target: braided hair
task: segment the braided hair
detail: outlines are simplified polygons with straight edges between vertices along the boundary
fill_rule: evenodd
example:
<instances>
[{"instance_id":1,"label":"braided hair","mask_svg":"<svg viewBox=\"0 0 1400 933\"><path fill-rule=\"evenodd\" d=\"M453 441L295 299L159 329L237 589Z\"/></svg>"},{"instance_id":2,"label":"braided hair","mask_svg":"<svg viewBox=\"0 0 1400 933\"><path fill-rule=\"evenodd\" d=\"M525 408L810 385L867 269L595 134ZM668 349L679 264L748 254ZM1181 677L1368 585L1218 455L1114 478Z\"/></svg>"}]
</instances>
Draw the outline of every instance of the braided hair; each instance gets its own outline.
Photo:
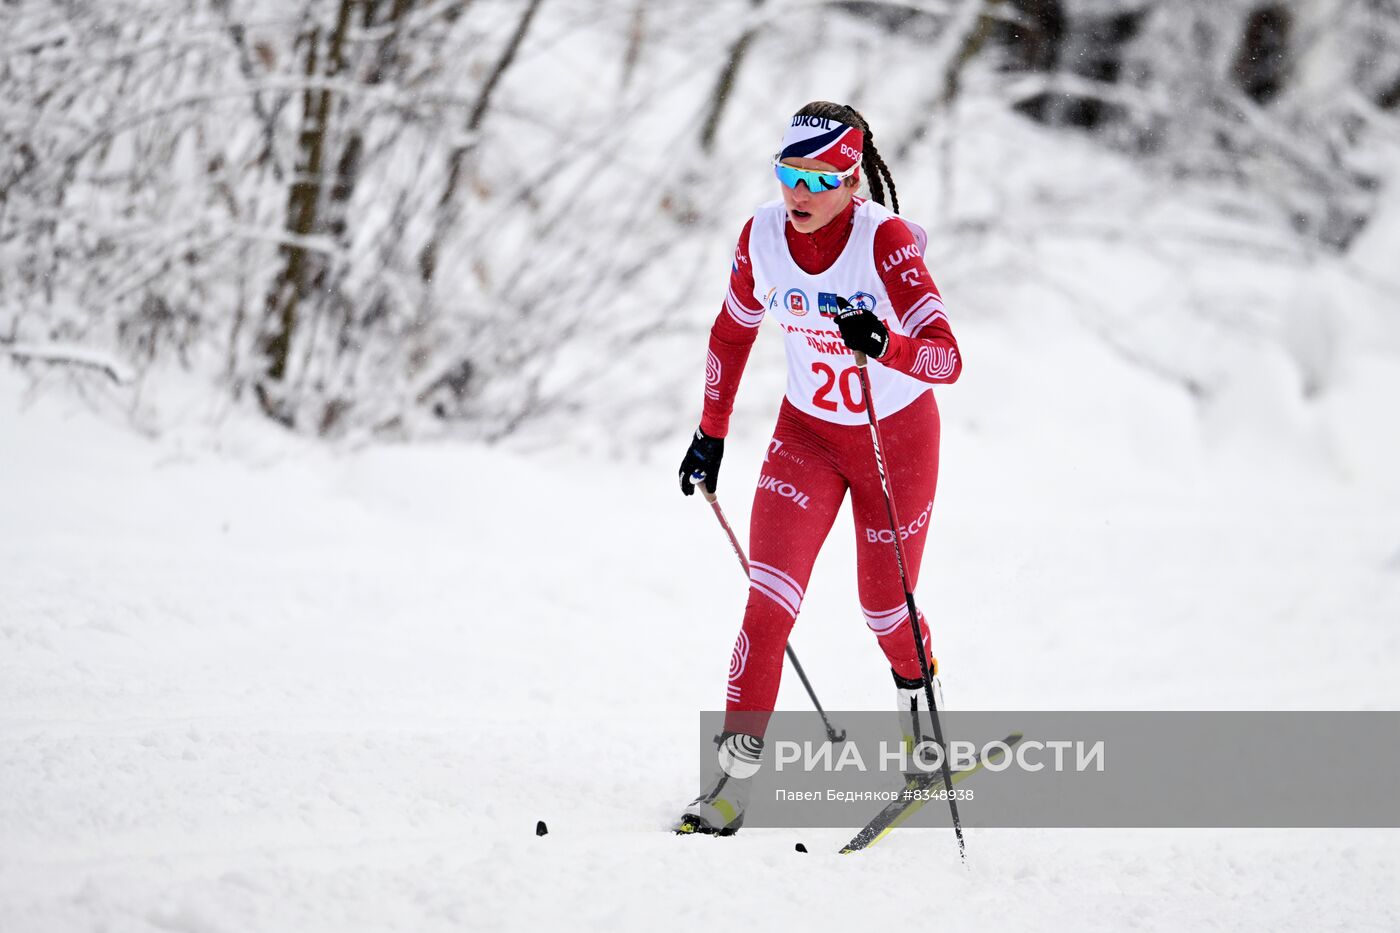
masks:
<instances>
[{"instance_id":1,"label":"braided hair","mask_svg":"<svg viewBox=\"0 0 1400 933\"><path fill-rule=\"evenodd\" d=\"M862 168L873 201L885 206L885 186L888 186L891 202L889 206L896 214L900 210L895 185L888 167L876 149L871 128L865 118L851 106L825 101L814 101L802 107L794 116L811 116L833 120L860 128L864 136Z\"/></svg>"}]
</instances>

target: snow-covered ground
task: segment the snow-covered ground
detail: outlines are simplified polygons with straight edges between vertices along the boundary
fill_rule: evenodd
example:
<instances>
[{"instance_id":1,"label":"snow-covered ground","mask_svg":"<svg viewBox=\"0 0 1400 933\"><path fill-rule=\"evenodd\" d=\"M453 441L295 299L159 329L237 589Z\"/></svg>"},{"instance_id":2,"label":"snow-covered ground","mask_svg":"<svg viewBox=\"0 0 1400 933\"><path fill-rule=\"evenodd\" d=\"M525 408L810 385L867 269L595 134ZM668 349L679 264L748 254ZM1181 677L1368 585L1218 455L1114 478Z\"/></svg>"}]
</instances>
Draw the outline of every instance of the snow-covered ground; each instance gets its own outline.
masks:
<instances>
[{"instance_id":1,"label":"snow-covered ground","mask_svg":"<svg viewBox=\"0 0 1400 933\"><path fill-rule=\"evenodd\" d=\"M298 931L481 929L847 929L911 923L938 929L1393 930L1400 926L1398 831L969 831L966 870L947 831L904 830L863 856L835 856L850 830L747 830L728 840L676 838L665 831L694 786L696 710L718 707L745 583L708 509L675 493L673 471L691 414L679 414L675 442L638 461L448 445L330 449L237 417L147 440L54 390L34 400L10 365L0 368L0 931ZM945 465L920 600L935 621L949 702L968 708L1394 709L1400 704L1400 499L1375 458L1393 454L1393 421L1346 457L1309 458L1247 428L1212 435L1169 389L1084 346L1022 348L989 325L962 328L968 378L943 392ZM819 563L793 643L828 709L888 707L889 678L855 603L850 527L841 519ZM1400 379L1381 357L1334 385L1328 425L1380 416ZM719 491L741 529L768 425L748 423L734 437ZM789 676L779 705L804 709L800 685ZM1071 354L1078 383L1047 370Z\"/></svg>"}]
</instances>

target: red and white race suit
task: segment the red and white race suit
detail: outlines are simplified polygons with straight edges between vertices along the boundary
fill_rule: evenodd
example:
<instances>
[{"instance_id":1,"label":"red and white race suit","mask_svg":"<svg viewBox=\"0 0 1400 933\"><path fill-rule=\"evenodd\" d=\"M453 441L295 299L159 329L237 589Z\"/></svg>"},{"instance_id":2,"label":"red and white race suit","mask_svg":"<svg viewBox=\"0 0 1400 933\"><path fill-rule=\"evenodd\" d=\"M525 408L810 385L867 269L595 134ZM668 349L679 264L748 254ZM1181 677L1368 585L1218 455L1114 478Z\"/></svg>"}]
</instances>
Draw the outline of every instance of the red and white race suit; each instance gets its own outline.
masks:
<instances>
[{"instance_id":1,"label":"red and white race suit","mask_svg":"<svg viewBox=\"0 0 1400 933\"><path fill-rule=\"evenodd\" d=\"M863 614L893 669L904 678L921 676L892 541L857 370L834 322L838 296L874 312L890 331L889 349L867 368L884 446L911 586L915 585L932 511L938 471L939 419L931 384L956 382L963 364L939 294L923 260L924 232L875 202L855 199L845 212L813 234L800 234L789 225L781 200L762 205L740 233L725 303L710 332L702 431L724 438L737 388L760 323L769 316L783 329L788 365L787 390L756 490L750 528L750 593L732 656L727 695L727 729L761 735L774 708L787 638L799 612L814 561L848 489L851 493L857 543L858 585ZM920 625L926 651L930 648L927 622L921 615Z\"/></svg>"}]
</instances>

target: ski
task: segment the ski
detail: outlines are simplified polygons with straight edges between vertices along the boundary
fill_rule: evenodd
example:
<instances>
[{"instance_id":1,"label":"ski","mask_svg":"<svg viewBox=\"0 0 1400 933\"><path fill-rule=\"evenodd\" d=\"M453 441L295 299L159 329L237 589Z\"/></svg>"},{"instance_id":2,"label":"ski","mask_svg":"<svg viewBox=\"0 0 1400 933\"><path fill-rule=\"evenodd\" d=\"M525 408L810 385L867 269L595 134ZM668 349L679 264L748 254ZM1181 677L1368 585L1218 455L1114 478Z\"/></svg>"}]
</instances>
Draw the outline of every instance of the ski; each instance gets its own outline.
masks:
<instances>
[{"instance_id":1,"label":"ski","mask_svg":"<svg viewBox=\"0 0 1400 933\"><path fill-rule=\"evenodd\" d=\"M909 780L900 798L888 804L839 851L841 855L866 849L873 845L919 810L928 800L921 797L916 793L943 783L942 774L937 772ZM973 766L953 772L951 776L952 784L956 785L983 768L986 762L979 751ZM1008 748L1012 748L1024 738L1023 733L1017 732L1007 736L1002 740ZM993 763L1000 761L1004 753L999 749L995 749L992 758Z\"/></svg>"}]
</instances>

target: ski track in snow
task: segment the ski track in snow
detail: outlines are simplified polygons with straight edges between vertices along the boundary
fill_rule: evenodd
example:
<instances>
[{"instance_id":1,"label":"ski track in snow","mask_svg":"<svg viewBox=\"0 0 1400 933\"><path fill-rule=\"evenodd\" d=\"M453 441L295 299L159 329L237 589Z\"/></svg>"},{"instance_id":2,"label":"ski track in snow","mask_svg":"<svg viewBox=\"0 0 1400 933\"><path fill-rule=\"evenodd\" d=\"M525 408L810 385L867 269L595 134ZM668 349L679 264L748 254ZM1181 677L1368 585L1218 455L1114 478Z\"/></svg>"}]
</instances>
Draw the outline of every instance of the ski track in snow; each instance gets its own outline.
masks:
<instances>
[{"instance_id":1,"label":"ski track in snow","mask_svg":"<svg viewBox=\"0 0 1400 933\"><path fill-rule=\"evenodd\" d=\"M1392 930L1400 927L1400 833L1388 831L969 830L967 870L946 830L902 830L863 856L834 855L853 830L746 830L733 839L676 839L665 830L694 789L695 710L717 704L746 588L709 510L676 495L668 450L649 463L608 463L444 445L331 452L258 425L241 425L225 445L144 440L49 397L21 412L1 409L0 592L0 932L592 928L848 929L915 923L948 930ZM945 427L946 462L920 596L935 622L949 700L966 708L1395 708L1400 577L1395 499L1293 469L1239 470L1226 461L1182 467L1020 454L952 420ZM793 643L828 709L888 707L889 679L856 607L848 512L823 551ZM732 443L720 494L741 536L764 441L761 425ZM799 683L786 677L779 707L806 708ZM14 375L0 371L0 399L20 394Z\"/></svg>"}]
</instances>

